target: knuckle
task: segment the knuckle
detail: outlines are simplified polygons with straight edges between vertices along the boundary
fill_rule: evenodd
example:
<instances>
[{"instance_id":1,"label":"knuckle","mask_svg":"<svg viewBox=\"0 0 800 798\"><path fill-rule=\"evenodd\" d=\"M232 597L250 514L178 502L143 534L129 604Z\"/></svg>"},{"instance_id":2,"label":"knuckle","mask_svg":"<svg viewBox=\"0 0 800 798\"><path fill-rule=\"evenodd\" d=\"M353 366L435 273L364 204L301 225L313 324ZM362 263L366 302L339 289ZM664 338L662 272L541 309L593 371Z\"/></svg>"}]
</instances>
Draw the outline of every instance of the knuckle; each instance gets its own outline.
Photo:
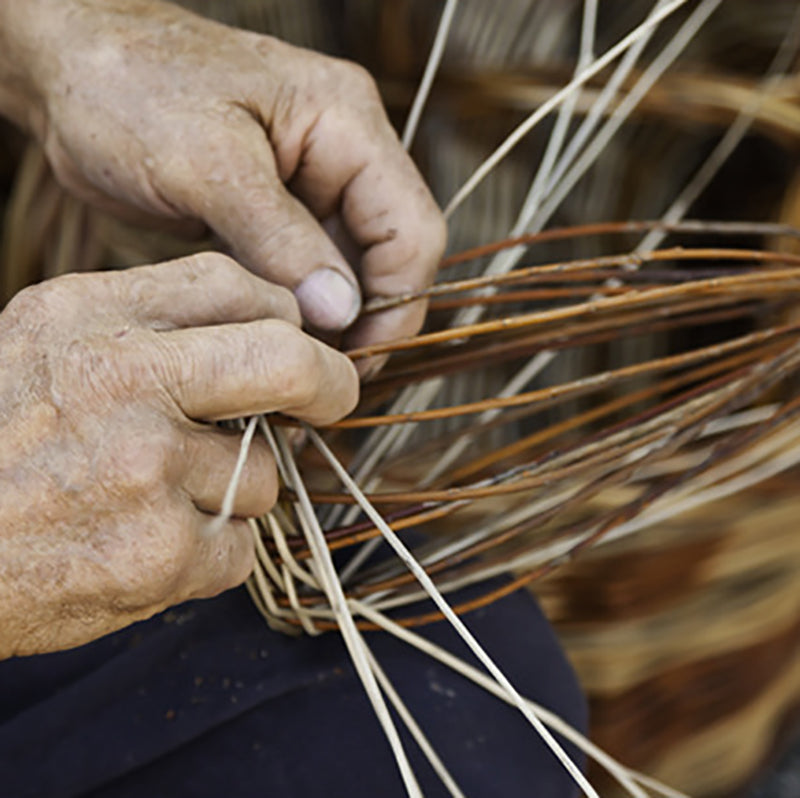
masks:
<instances>
[{"instance_id":1,"label":"knuckle","mask_svg":"<svg viewBox=\"0 0 800 798\"><path fill-rule=\"evenodd\" d=\"M122 529L125 533L118 536L113 558L114 566L108 573L108 593L117 597L116 602L121 608L159 610L183 598L183 589L193 561L193 532L192 519L188 510L167 498L157 502L151 502L138 513L132 514Z\"/></svg>"},{"instance_id":2,"label":"knuckle","mask_svg":"<svg viewBox=\"0 0 800 798\"><path fill-rule=\"evenodd\" d=\"M164 392L154 362L156 350L139 340L123 341L130 334L122 330L123 344L100 334L87 334L68 342L59 352L59 356L51 365L58 394L66 402L70 396L81 396L95 412L124 412L128 407L136 418L141 409L138 402L146 401L152 403L163 398Z\"/></svg>"},{"instance_id":3,"label":"knuckle","mask_svg":"<svg viewBox=\"0 0 800 798\"><path fill-rule=\"evenodd\" d=\"M156 419L151 419L151 423L144 425L120 425L117 445L114 449L111 461L107 465L107 478L110 484L115 485L117 490L130 496L141 498L160 496L166 492L169 480L170 464L181 445L180 437L171 424L160 422Z\"/></svg>"},{"instance_id":4,"label":"knuckle","mask_svg":"<svg viewBox=\"0 0 800 798\"><path fill-rule=\"evenodd\" d=\"M159 266L149 266L132 269L125 273L124 301L126 306L134 311L148 306L165 288L160 276Z\"/></svg>"},{"instance_id":5,"label":"knuckle","mask_svg":"<svg viewBox=\"0 0 800 798\"><path fill-rule=\"evenodd\" d=\"M74 305L73 299L75 295L76 282L81 281L81 275L65 275L27 287L15 295L9 303L7 307L8 312L18 318L43 317L51 317L73 309Z\"/></svg>"},{"instance_id":6,"label":"knuckle","mask_svg":"<svg viewBox=\"0 0 800 798\"><path fill-rule=\"evenodd\" d=\"M341 60L336 63L338 63L339 75L348 87L349 90L357 92L363 96L379 101L379 94L376 81L367 69L353 61Z\"/></svg>"},{"instance_id":7,"label":"knuckle","mask_svg":"<svg viewBox=\"0 0 800 798\"><path fill-rule=\"evenodd\" d=\"M224 276L236 278L242 272L242 268L231 256L215 251L206 251L190 255L183 259L190 280L211 273L219 273Z\"/></svg>"},{"instance_id":8,"label":"knuckle","mask_svg":"<svg viewBox=\"0 0 800 798\"><path fill-rule=\"evenodd\" d=\"M271 290L277 314L281 316L284 320L297 327L302 326L302 316L299 304L293 292L286 287L272 284L267 284Z\"/></svg>"}]
</instances>

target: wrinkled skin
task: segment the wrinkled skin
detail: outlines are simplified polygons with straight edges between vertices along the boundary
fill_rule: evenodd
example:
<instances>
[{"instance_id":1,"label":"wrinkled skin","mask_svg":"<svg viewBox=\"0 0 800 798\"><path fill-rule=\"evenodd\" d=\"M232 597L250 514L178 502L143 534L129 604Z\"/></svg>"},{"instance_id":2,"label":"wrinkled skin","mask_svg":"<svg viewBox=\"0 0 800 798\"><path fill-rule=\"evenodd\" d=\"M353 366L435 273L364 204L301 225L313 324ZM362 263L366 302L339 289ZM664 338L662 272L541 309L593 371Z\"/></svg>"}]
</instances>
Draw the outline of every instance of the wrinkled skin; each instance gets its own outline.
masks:
<instances>
[{"instance_id":1,"label":"wrinkled skin","mask_svg":"<svg viewBox=\"0 0 800 798\"><path fill-rule=\"evenodd\" d=\"M24 3L0 2L0 30L6 31L6 108L39 136L59 180L73 192L105 208L163 217L201 219L232 245L239 259L260 275L294 290L307 322L326 331L346 328L360 308L359 283L365 297L394 295L420 289L430 283L446 239L442 216L387 120L371 77L360 67L203 19L172 5L151 0L28 0ZM422 302L363 320L347 337L346 345L360 345L415 334L425 314ZM329 221L355 244L357 277L319 222Z\"/></svg>"},{"instance_id":2,"label":"wrinkled skin","mask_svg":"<svg viewBox=\"0 0 800 798\"><path fill-rule=\"evenodd\" d=\"M357 401L358 375L348 359L301 331L301 324L327 332L347 329L343 344L355 346L416 333L425 311L421 302L351 324L363 299L415 290L429 284L444 245L444 224L432 199L387 121L372 81L359 67L223 26L156 0L0 0L0 111L39 138L59 181L74 194L128 218L208 225L226 240L248 271L224 256L211 254L122 273L69 276L25 290L0 315L0 657L57 650L86 642L191 597L210 596L242 582L253 566L253 544L244 518L265 512L276 499L276 467L263 441L254 441L231 519L221 531L208 530L233 472L240 440L207 422L274 410L321 425L349 413Z\"/></svg>"},{"instance_id":3,"label":"wrinkled skin","mask_svg":"<svg viewBox=\"0 0 800 798\"><path fill-rule=\"evenodd\" d=\"M275 501L277 487L274 463L265 440L255 439L236 498L233 518L221 531L209 526L220 506L239 451L239 436L197 421L277 411L318 424L330 423L351 411L358 397L358 378L350 359L300 331L300 310L290 292L259 279L223 255L209 254L120 273L71 275L20 292L0 316L0 416L4 429L0 456L0 657L46 651L80 644L188 598L210 596L241 583L252 569L254 551L246 517L265 513Z\"/></svg>"}]
</instances>

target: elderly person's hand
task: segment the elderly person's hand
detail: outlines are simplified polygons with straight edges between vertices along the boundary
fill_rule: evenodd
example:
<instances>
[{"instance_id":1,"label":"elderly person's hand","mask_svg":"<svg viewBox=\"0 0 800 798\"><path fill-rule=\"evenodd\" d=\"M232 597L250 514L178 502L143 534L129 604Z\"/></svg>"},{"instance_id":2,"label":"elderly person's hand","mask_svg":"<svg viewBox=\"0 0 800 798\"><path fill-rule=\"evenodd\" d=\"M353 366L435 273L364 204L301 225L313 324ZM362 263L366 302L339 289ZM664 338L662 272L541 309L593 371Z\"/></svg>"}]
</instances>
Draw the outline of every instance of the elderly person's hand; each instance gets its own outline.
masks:
<instances>
[{"instance_id":1,"label":"elderly person's hand","mask_svg":"<svg viewBox=\"0 0 800 798\"><path fill-rule=\"evenodd\" d=\"M274 462L264 439L254 439L235 501L234 516L221 530L210 525L220 507L238 455L241 436L199 422L278 410L316 424L334 421L352 410L358 395L358 378L350 359L299 330L300 312L290 292L256 277L223 255L210 254L122 272L66 276L25 290L0 314L0 485L0 658L54 650L80 644L189 598L210 596L241 583L253 568L254 545L245 517L265 513L275 500L277 485Z\"/></svg>"},{"instance_id":2,"label":"elderly person's hand","mask_svg":"<svg viewBox=\"0 0 800 798\"><path fill-rule=\"evenodd\" d=\"M241 261L258 274L293 290L307 323L324 330L342 330L352 322L360 306L359 283L365 297L394 295L427 286L444 247L444 225L438 209L387 120L371 77L356 65L299 49L273 39L217 24L170 4L151 0L27 0L0 3L0 108L39 136L57 176L69 190L105 208L133 208L163 217L195 218L204 221L230 244ZM416 333L422 322L425 305L418 303L363 319L344 341L354 346ZM322 230L328 219L344 230L356 248L355 276L342 252Z\"/></svg>"}]
</instances>

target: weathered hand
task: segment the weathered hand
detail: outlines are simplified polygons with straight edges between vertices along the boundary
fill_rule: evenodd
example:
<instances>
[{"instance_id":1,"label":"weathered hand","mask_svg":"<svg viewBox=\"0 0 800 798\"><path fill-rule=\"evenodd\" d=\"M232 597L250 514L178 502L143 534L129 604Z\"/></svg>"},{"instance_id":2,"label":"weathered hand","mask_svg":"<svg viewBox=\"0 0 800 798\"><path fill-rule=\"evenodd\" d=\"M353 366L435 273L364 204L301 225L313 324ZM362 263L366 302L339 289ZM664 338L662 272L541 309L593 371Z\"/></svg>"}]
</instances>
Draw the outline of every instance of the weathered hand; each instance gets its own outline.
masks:
<instances>
[{"instance_id":1,"label":"weathered hand","mask_svg":"<svg viewBox=\"0 0 800 798\"><path fill-rule=\"evenodd\" d=\"M392 295L425 287L431 280L444 245L445 229L438 209L387 120L371 77L358 66L290 46L275 39L223 26L157 0L28 0L0 6L0 33L5 39L5 109L40 135L57 177L73 192L107 207L133 207L159 216L200 218L232 245L241 261L260 275L292 289L308 322L321 329L346 328L359 308L358 281L366 297ZM365 319L352 331L347 343L356 345L413 334L421 325L425 305L419 303ZM337 218L359 251L358 280L319 222Z\"/></svg>"},{"instance_id":2,"label":"weathered hand","mask_svg":"<svg viewBox=\"0 0 800 798\"><path fill-rule=\"evenodd\" d=\"M301 332L298 306L289 291L260 280L223 255L208 254L164 264L117 272L66 276L21 292L0 315L0 485L0 657L54 650L80 644L189 598L210 596L243 582L253 566L253 542L245 517L266 512L277 496L274 463L265 441L254 440L236 499L233 519L219 532L209 532L209 523L220 506L238 454L240 437L200 421L278 410L313 423L328 423L350 412L357 400L358 380L350 359Z\"/></svg>"}]
</instances>

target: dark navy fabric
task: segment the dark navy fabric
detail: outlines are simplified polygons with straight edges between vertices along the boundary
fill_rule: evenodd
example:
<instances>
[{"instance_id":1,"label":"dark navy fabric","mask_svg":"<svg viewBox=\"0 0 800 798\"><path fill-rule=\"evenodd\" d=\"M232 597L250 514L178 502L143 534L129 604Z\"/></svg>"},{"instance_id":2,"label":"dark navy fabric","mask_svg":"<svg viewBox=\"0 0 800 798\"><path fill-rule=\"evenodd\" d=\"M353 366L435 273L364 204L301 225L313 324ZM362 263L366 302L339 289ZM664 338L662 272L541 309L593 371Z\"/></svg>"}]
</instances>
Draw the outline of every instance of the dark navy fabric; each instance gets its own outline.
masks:
<instances>
[{"instance_id":1,"label":"dark navy fabric","mask_svg":"<svg viewBox=\"0 0 800 798\"><path fill-rule=\"evenodd\" d=\"M0 798L326 798L401 798L405 794L391 753L338 634L292 638L268 630L241 589L212 600L188 604L83 647L67 652L0 662ZM469 798L532 796L559 798L575 795L571 782L519 713L426 656L381 632L366 635L372 650ZM518 688L580 728L587 726L585 702L547 622L529 594L518 592L493 606L467 615L465 621ZM403 737L427 798L447 795L413 742ZM422 629L424 635L462 656L469 657L451 630L441 622Z\"/></svg>"}]
</instances>

